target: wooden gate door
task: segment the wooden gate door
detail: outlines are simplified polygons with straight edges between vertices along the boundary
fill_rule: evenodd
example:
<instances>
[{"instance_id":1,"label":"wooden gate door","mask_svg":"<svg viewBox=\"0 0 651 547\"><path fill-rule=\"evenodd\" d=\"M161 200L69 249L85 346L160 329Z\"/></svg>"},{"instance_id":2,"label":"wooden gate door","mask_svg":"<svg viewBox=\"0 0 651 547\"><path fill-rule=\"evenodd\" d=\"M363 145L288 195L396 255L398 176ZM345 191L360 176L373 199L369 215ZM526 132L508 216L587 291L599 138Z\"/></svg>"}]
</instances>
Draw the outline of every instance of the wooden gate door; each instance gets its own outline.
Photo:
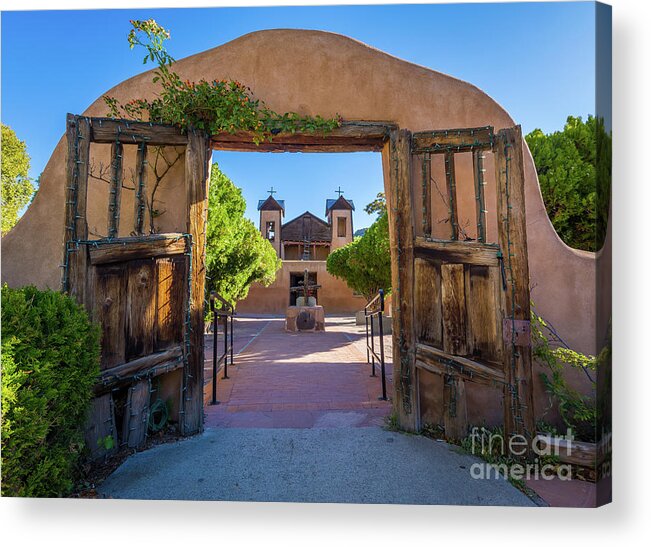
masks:
<instances>
[{"instance_id":1,"label":"wooden gate door","mask_svg":"<svg viewBox=\"0 0 651 547\"><path fill-rule=\"evenodd\" d=\"M177 408L181 433L188 436L203 429L203 332L205 227L210 161L210 142L205 135L193 132L183 133L175 127L119 120L67 115L68 159L64 256L62 288L83 304L102 329L101 375L96 387L87 433L87 444L95 458L124 445L138 447L146 440L153 378L158 385L163 375L178 369L183 371L179 389L170 402ZM144 233L143 213L146 207L148 146L185 146L185 186L186 220L185 231L177 233ZM110 185L107 237L89 239L87 216L91 143L111 144ZM133 230L128 237L118 237L125 148L137 146L135 172L135 200ZM119 396L121 413L114 410Z\"/></svg>"},{"instance_id":2,"label":"wooden gate door","mask_svg":"<svg viewBox=\"0 0 651 547\"><path fill-rule=\"evenodd\" d=\"M410 133L404 130L393 132L389 145L390 172L389 211L393 218L391 224L394 300L394 345L398 359L394 360L395 405L401 424L410 430L421 427L417 374L426 371L443 377L443 420L448 438L463 438L468 432L465 387L469 381L501 388L506 435L522 434L531 439L534 435L532 392L532 362L529 329L530 308L521 130L518 126L494 132L492 127ZM472 153L472 182L476 228L471 239L460 225L455 155ZM495 165L494 211L487 210L484 162L490 153ZM433 237L433 191L448 210L436 220L439 237ZM437 156L445 182L432 176L432 165ZM493 243L487 242L487 221L492 221L497 240ZM440 237L442 226L448 235Z\"/></svg>"}]
</instances>

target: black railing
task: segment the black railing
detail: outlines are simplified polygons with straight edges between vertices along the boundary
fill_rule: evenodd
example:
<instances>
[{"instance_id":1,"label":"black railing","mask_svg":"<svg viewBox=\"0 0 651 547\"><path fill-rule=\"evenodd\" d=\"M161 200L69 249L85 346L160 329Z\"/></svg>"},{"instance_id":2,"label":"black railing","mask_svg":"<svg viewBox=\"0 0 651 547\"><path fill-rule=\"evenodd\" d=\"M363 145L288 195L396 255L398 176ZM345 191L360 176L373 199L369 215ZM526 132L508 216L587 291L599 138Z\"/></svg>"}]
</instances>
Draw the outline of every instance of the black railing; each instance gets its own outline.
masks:
<instances>
[{"instance_id":1,"label":"black railing","mask_svg":"<svg viewBox=\"0 0 651 547\"><path fill-rule=\"evenodd\" d=\"M387 400L384 343L384 330L383 326L384 310L384 291L380 289L378 295L371 300L364 308L366 328L366 337L367 363L371 365L371 376L376 376L376 362L380 363L382 392L381 400ZM379 356L376 350L375 341L375 332L374 321L376 317L378 321L378 332Z\"/></svg>"},{"instance_id":2,"label":"black railing","mask_svg":"<svg viewBox=\"0 0 651 547\"><path fill-rule=\"evenodd\" d=\"M217 400L217 375L219 368L223 362L224 366L223 373L223 379L228 379L228 372L229 356L231 366L234 362L233 355L233 317L235 314L234 307L227 301L215 292L211 292L210 299L210 309L213 315L213 367L212 398L211 405L220 404ZM218 326L221 321L224 327L224 337L223 354L217 359L217 350ZM216 302L220 303L221 307L217 310Z\"/></svg>"}]
</instances>

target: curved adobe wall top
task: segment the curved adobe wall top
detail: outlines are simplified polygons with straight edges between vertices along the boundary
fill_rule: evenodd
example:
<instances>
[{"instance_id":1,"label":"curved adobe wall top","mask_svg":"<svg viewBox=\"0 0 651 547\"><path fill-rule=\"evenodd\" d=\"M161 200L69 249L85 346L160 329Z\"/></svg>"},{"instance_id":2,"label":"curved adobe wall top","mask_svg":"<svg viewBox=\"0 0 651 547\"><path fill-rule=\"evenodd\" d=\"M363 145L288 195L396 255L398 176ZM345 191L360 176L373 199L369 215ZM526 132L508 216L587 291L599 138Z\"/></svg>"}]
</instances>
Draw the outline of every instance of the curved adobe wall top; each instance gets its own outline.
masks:
<instances>
[{"instance_id":1,"label":"curved adobe wall top","mask_svg":"<svg viewBox=\"0 0 651 547\"><path fill-rule=\"evenodd\" d=\"M290 30L269 30L249 34L221 46L178 61L174 67L180 75L191 80L232 78L250 86L254 94L278 112L292 111L329 116L340 114L346 119L392 121L413 131L432 129L493 125L497 129L517 123L492 99L473 85L423 67L396 58L347 37L320 31ZM594 351L595 308L595 255L568 249L556 235L545 211L530 153L525 149L529 255L533 298L540 312L549 319L577 350ZM59 288L62 252L66 143L62 137L41 176L41 187L33 203L18 224L2 241L3 261L2 279L13 286L29 284ZM156 92L149 73L144 73L123 82L107 92L124 102L135 97L150 97ZM82 114L103 117L107 111L100 97ZM65 116L61 113L61 129L65 129Z\"/></svg>"}]
</instances>

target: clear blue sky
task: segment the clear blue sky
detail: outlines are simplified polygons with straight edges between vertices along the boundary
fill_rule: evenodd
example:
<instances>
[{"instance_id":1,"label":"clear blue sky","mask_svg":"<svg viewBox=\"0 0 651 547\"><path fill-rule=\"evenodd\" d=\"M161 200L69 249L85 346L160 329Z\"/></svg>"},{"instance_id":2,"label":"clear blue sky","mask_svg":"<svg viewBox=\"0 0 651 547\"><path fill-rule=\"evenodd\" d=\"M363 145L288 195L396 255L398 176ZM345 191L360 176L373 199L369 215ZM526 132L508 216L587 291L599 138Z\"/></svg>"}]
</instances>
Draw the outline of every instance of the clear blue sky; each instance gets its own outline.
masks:
<instances>
[{"instance_id":1,"label":"clear blue sky","mask_svg":"<svg viewBox=\"0 0 651 547\"><path fill-rule=\"evenodd\" d=\"M401 58L457 77L477 85L501 104L527 132L538 127L547 132L561 129L567 116L594 114L595 42L593 2L547 3L467 4L240 8L162 9L2 12L2 122L11 126L27 145L32 161L31 176L38 177L63 132L66 112L80 113L109 88L144 70L141 52L129 50L126 40L130 19L154 18L173 33L167 49L177 59L209 49L252 31L273 28L301 28L325 30L345 34ZM326 197L333 197L340 184L347 198L356 201L355 228L367 227L373 220L362 209L382 188L380 157L376 154L250 154L221 152L214 154L223 171L242 187L249 206L246 213L257 222L256 204L271 184L280 191L275 197L286 200L288 219L308 210L322 216Z\"/></svg>"}]
</instances>

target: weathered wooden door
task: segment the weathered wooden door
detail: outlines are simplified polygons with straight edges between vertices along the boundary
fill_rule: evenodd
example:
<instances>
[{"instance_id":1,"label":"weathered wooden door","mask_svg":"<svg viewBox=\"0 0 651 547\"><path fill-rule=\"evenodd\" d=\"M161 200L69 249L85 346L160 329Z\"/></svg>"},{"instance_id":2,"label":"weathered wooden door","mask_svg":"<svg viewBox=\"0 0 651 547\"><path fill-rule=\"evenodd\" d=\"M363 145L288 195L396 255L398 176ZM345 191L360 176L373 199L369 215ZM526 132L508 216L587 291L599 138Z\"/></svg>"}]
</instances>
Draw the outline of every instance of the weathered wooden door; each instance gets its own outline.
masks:
<instances>
[{"instance_id":1,"label":"weathered wooden door","mask_svg":"<svg viewBox=\"0 0 651 547\"><path fill-rule=\"evenodd\" d=\"M174 127L118 120L67 115L68 159L64 256L62 288L83 304L102 329L101 374L97 384L86 438L93 456L100 456L124 444L133 447L141 446L146 438L152 393L177 412L181 434L190 435L203 429L203 331L205 227L211 144L204 134L190 132L186 134ZM145 233L143 219L146 206L148 149L154 146L184 147L185 164L184 191L178 200L186 208L179 217L187 219L182 230L172 233ZM91 161L91 144L111 144L108 206L106 236L89 235L87 216L89 208L88 180ZM120 222L126 151L127 147L136 147L135 164L132 170L134 186L133 231L126 237L119 235ZM161 380L175 387L160 389ZM168 374L175 372L176 385ZM165 390L168 394L164 401L160 396Z\"/></svg>"},{"instance_id":2,"label":"weathered wooden door","mask_svg":"<svg viewBox=\"0 0 651 547\"><path fill-rule=\"evenodd\" d=\"M497 387L496 396L503 396L504 427L507 434L519 433L531 438L534 433L529 315L530 311L521 130L518 126L494 133L492 127L410 133L403 130L393 132L389 144L389 211L392 216L391 235L394 302L395 394L394 402L401 424L408 429L420 429L418 374L424 372L443 376L442 412L446 435L451 438L465 437L468 427L465 389L467 381ZM465 154L467 182L461 187L455 158ZM465 213L474 217L472 223L463 224L459 197L465 198ZM487 158L494 162L495 178L486 176ZM492 208L487 205L488 192L492 198ZM487 226L492 226L492 243ZM440 174L434 175L436 161ZM490 177L493 187L486 188Z\"/></svg>"}]
</instances>

